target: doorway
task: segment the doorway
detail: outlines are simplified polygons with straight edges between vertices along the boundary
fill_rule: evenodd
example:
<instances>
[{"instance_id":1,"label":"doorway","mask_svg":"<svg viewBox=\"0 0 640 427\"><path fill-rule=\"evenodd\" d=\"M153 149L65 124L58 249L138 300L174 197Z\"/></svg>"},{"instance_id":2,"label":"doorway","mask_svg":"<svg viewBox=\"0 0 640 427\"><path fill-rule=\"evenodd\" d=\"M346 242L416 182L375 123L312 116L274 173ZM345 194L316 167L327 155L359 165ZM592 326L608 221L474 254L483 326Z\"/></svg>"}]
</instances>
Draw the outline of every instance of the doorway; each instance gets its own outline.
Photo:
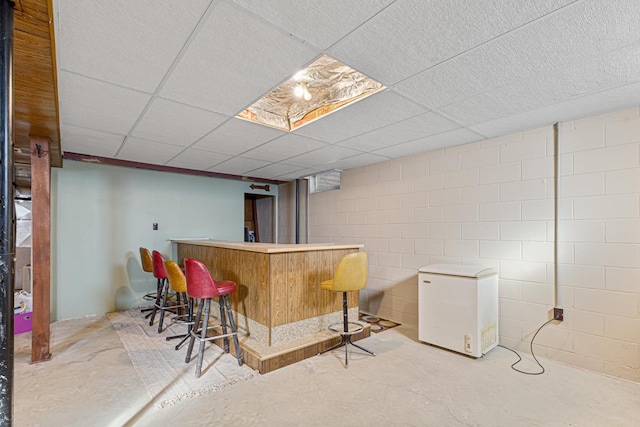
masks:
<instances>
[{"instance_id":1,"label":"doorway","mask_svg":"<svg viewBox=\"0 0 640 427\"><path fill-rule=\"evenodd\" d=\"M244 200L244 241L251 242L274 243L274 210L275 206L274 201L274 196L245 193Z\"/></svg>"}]
</instances>

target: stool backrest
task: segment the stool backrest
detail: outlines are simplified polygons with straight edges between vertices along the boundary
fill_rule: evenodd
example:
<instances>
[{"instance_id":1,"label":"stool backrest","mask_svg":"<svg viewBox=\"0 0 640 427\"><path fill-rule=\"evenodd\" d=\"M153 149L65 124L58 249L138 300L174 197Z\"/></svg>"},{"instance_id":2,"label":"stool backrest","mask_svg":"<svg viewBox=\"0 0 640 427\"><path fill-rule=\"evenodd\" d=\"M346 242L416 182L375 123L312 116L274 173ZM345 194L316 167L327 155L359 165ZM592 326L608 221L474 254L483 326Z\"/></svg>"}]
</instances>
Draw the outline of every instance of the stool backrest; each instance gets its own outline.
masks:
<instances>
[{"instance_id":1,"label":"stool backrest","mask_svg":"<svg viewBox=\"0 0 640 427\"><path fill-rule=\"evenodd\" d=\"M172 289L176 292L183 293L187 293L187 288L185 275L180 267L176 262L170 260L164 262L165 269L169 283Z\"/></svg>"},{"instance_id":2,"label":"stool backrest","mask_svg":"<svg viewBox=\"0 0 640 427\"><path fill-rule=\"evenodd\" d=\"M366 286L368 275L368 260L366 252L355 252L346 255L342 258L335 272L334 281L332 291L343 292L354 291L362 289Z\"/></svg>"},{"instance_id":3,"label":"stool backrest","mask_svg":"<svg viewBox=\"0 0 640 427\"><path fill-rule=\"evenodd\" d=\"M152 257L150 252L147 248L141 247L139 249L142 267L143 271L150 273L154 272L153 271Z\"/></svg>"},{"instance_id":4,"label":"stool backrest","mask_svg":"<svg viewBox=\"0 0 640 427\"><path fill-rule=\"evenodd\" d=\"M153 272L153 276L158 279L166 279L167 276L164 265L164 259L162 255L157 251L153 249L152 256Z\"/></svg>"},{"instance_id":5,"label":"stool backrest","mask_svg":"<svg viewBox=\"0 0 640 427\"><path fill-rule=\"evenodd\" d=\"M207 267L200 261L195 259L185 258L184 262L185 268L185 273L187 284L187 292L189 297L198 299L205 298L219 297L218 290L214 280L213 280Z\"/></svg>"}]
</instances>

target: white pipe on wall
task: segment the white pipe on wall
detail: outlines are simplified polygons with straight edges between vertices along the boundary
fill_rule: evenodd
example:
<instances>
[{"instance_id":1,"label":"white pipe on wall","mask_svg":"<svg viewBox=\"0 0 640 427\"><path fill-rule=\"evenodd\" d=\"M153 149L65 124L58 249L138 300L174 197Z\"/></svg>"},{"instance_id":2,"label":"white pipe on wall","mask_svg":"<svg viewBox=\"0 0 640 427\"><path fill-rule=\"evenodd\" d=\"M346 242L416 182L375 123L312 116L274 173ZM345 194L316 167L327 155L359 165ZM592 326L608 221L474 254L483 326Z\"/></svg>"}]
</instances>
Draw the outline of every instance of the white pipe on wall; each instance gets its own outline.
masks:
<instances>
[{"instance_id":1,"label":"white pipe on wall","mask_svg":"<svg viewBox=\"0 0 640 427\"><path fill-rule=\"evenodd\" d=\"M559 227L559 184L560 180L559 169L559 143L560 123L558 122L553 125L554 137L554 141L553 145L554 151L554 293L554 301L555 307L562 308L562 301L559 282L559 270L558 263L559 259L558 248L559 235L558 237Z\"/></svg>"}]
</instances>

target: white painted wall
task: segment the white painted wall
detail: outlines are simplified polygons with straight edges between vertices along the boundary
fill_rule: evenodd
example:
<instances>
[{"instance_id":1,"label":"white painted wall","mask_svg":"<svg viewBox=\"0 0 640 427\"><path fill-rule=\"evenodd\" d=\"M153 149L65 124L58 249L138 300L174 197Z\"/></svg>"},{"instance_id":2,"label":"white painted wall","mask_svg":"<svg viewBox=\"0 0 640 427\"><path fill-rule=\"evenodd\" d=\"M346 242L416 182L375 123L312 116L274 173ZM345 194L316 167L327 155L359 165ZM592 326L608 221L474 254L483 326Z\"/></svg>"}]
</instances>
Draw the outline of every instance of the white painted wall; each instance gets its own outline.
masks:
<instances>
[{"instance_id":1,"label":"white painted wall","mask_svg":"<svg viewBox=\"0 0 640 427\"><path fill-rule=\"evenodd\" d=\"M63 169L52 169L52 321L119 310L149 304L141 298L146 293L155 290L155 278L141 270L138 247L142 246L158 250L170 259L171 246L167 239L178 237L208 237L213 239L243 241L244 193L252 193L248 182L160 172L65 160ZM159 223L159 231L152 231L152 223ZM271 194L277 195L277 186L272 186Z\"/></svg>"},{"instance_id":2,"label":"white painted wall","mask_svg":"<svg viewBox=\"0 0 640 427\"><path fill-rule=\"evenodd\" d=\"M527 352L534 331L549 318L554 303L553 234L553 129L549 127L381 163L343 172L341 190L314 194L311 198L311 241L364 243L370 259L369 285L361 295L361 307L374 314L404 323L417 325L417 268L436 262L498 265L500 273L500 343ZM562 124L560 166L559 278L566 321L546 327L536 338L536 354L574 365L640 382L640 111L638 107Z\"/></svg>"}]
</instances>

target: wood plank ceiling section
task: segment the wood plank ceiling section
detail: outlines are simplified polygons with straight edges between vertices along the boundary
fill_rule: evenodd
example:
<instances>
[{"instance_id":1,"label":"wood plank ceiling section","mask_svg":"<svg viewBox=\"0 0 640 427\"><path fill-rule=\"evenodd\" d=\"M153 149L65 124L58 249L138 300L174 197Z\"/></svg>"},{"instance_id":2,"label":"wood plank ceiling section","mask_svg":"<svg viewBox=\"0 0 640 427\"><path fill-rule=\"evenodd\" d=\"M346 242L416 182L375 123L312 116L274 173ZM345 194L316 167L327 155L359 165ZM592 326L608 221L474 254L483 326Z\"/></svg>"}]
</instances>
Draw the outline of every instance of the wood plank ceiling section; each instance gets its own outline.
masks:
<instances>
[{"instance_id":1,"label":"wood plank ceiling section","mask_svg":"<svg viewBox=\"0 0 640 427\"><path fill-rule=\"evenodd\" d=\"M15 4L14 21L14 112L15 182L18 187L30 188L30 136L50 138L50 162L52 167L62 167L59 125L56 81L55 52L53 37L52 4L47 0L16 0Z\"/></svg>"}]
</instances>

